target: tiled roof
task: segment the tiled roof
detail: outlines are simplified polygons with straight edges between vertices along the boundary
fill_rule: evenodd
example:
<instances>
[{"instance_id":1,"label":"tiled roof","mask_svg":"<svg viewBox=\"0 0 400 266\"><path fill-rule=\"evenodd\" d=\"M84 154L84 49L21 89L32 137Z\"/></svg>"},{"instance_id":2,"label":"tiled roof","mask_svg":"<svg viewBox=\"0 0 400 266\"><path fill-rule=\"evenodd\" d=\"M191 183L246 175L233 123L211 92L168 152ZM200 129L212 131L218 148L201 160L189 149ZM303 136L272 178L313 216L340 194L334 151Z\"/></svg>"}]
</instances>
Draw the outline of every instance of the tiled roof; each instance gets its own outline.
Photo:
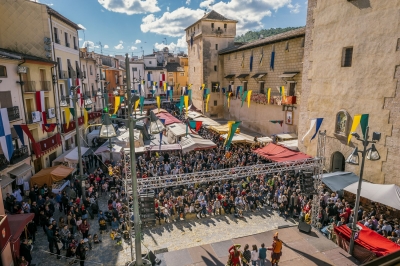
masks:
<instances>
[{"instance_id":1,"label":"tiled roof","mask_svg":"<svg viewBox=\"0 0 400 266\"><path fill-rule=\"evenodd\" d=\"M205 15L202 19L206 19L219 20L231 20L227 18L217 12L213 10L211 11Z\"/></svg>"},{"instance_id":2,"label":"tiled roof","mask_svg":"<svg viewBox=\"0 0 400 266\"><path fill-rule=\"evenodd\" d=\"M271 36L261 39L253 41L252 42L241 45L236 45L223 49L219 51L219 54L225 54L229 53L243 50L251 48L281 41L295 38L300 37L305 35L305 27L304 27L289 31L279 34Z\"/></svg>"},{"instance_id":3,"label":"tiled roof","mask_svg":"<svg viewBox=\"0 0 400 266\"><path fill-rule=\"evenodd\" d=\"M161 67L151 67L145 66L145 70L164 70L164 67L160 66Z\"/></svg>"},{"instance_id":4,"label":"tiled roof","mask_svg":"<svg viewBox=\"0 0 400 266\"><path fill-rule=\"evenodd\" d=\"M180 65L179 63L167 63L166 68L168 72L184 72L184 70Z\"/></svg>"}]
</instances>

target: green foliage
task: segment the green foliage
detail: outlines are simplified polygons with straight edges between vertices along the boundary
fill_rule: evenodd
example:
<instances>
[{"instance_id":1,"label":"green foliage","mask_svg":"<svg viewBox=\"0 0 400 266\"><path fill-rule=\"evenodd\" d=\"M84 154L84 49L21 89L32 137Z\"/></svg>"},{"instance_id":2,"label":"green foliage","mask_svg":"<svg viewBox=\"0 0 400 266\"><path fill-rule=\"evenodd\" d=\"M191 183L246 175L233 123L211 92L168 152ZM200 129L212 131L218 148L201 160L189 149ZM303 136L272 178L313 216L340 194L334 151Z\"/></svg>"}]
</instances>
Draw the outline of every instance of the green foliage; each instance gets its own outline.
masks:
<instances>
[{"instance_id":1,"label":"green foliage","mask_svg":"<svg viewBox=\"0 0 400 266\"><path fill-rule=\"evenodd\" d=\"M277 28L263 29L259 31L249 31L246 33L242 35L238 36L236 36L235 41L238 42L248 42L253 41L259 39L262 34L263 38L282 33L296 29L301 28L299 27L287 27L285 28Z\"/></svg>"}]
</instances>

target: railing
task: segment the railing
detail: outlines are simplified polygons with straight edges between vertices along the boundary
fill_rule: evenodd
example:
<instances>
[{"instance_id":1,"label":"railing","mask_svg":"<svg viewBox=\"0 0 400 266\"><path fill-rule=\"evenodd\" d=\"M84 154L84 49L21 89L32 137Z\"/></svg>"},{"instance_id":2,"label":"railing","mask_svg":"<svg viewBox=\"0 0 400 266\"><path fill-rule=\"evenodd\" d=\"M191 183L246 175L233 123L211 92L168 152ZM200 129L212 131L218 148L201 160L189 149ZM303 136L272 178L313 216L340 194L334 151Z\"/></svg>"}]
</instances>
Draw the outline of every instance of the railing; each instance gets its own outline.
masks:
<instances>
[{"instance_id":1,"label":"railing","mask_svg":"<svg viewBox=\"0 0 400 266\"><path fill-rule=\"evenodd\" d=\"M41 92L42 91L51 91L51 82L49 81L40 81Z\"/></svg>"},{"instance_id":2,"label":"railing","mask_svg":"<svg viewBox=\"0 0 400 266\"><path fill-rule=\"evenodd\" d=\"M13 154L9 163L4 155L5 154L0 154L0 170L4 170L5 169L10 165L15 164L29 157L28 151L28 147L26 146L22 146L21 148L14 150Z\"/></svg>"},{"instance_id":3,"label":"railing","mask_svg":"<svg viewBox=\"0 0 400 266\"><path fill-rule=\"evenodd\" d=\"M70 71L62 71L61 73L61 77L60 77L61 79L76 78L76 72L72 70L68 70Z\"/></svg>"},{"instance_id":4,"label":"railing","mask_svg":"<svg viewBox=\"0 0 400 266\"><path fill-rule=\"evenodd\" d=\"M56 134L39 142L40 143L41 153L45 153L46 152L54 149L61 145L61 137L59 133Z\"/></svg>"},{"instance_id":5,"label":"railing","mask_svg":"<svg viewBox=\"0 0 400 266\"><path fill-rule=\"evenodd\" d=\"M8 107L7 109L9 121L12 121L20 119L20 115L19 108L18 106L14 106L12 107Z\"/></svg>"},{"instance_id":6,"label":"railing","mask_svg":"<svg viewBox=\"0 0 400 266\"><path fill-rule=\"evenodd\" d=\"M36 82L34 81L23 81L23 91L26 92L36 92Z\"/></svg>"}]
</instances>

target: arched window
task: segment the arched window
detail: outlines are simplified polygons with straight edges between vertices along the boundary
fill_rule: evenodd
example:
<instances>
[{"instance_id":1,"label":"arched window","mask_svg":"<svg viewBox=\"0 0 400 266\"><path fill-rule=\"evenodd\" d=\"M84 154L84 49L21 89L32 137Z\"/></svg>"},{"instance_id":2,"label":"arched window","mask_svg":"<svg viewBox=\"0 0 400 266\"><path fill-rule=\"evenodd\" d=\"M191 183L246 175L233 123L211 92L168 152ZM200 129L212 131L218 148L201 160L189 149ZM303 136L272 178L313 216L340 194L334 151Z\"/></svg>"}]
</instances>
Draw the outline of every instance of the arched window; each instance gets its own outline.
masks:
<instances>
[{"instance_id":1,"label":"arched window","mask_svg":"<svg viewBox=\"0 0 400 266\"><path fill-rule=\"evenodd\" d=\"M347 136L348 134L348 122L350 121L349 116L349 115L346 111L342 110L336 114L335 129L335 133L340 135Z\"/></svg>"},{"instance_id":2,"label":"arched window","mask_svg":"<svg viewBox=\"0 0 400 266\"><path fill-rule=\"evenodd\" d=\"M0 65L0 78L6 78L7 76L7 74L6 67L2 65Z\"/></svg>"}]
</instances>

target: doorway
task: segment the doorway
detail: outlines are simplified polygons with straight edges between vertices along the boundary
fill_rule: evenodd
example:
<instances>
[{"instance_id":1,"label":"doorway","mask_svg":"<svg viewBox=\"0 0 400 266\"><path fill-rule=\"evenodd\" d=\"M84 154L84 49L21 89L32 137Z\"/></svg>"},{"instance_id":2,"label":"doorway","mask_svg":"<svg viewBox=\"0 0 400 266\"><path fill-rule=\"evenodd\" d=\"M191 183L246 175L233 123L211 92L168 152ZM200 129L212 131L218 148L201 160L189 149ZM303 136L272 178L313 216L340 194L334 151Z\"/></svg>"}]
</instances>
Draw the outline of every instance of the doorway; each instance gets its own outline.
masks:
<instances>
[{"instance_id":1,"label":"doorway","mask_svg":"<svg viewBox=\"0 0 400 266\"><path fill-rule=\"evenodd\" d=\"M332 155L331 171L334 172L341 171L345 171L345 159L344 155L340 152L336 151L338 152L334 152Z\"/></svg>"}]
</instances>

